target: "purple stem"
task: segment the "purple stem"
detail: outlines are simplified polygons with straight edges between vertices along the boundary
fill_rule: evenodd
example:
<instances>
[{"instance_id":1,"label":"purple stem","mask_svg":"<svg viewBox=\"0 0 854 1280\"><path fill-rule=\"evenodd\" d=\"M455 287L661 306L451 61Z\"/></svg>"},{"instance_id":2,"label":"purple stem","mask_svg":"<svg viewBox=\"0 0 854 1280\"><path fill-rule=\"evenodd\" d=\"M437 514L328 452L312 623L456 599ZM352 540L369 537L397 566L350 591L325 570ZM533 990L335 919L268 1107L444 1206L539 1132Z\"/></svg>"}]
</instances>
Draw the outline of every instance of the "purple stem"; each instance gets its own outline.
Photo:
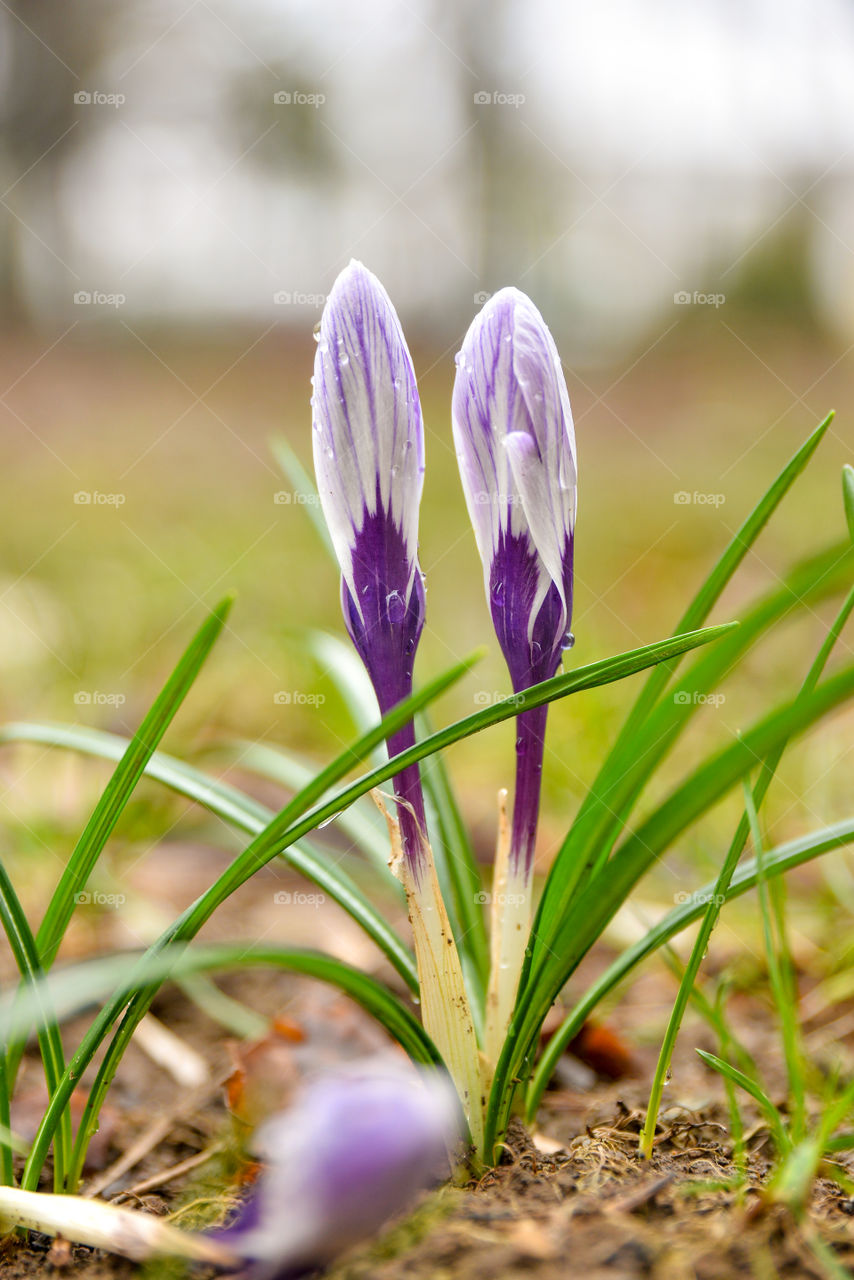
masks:
<instances>
[{"instance_id":1,"label":"purple stem","mask_svg":"<svg viewBox=\"0 0 854 1280\"><path fill-rule=\"evenodd\" d=\"M527 884L532 873L538 821L546 726L548 707L544 705L524 712L517 717L516 760L516 774L510 855L510 876L521 876Z\"/></svg>"},{"instance_id":2,"label":"purple stem","mask_svg":"<svg viewBox=\"0 0 854 1280\"><path fill-rule=\"evenodd\" d=\"M424 868L422 852L422 842L426 837L426 819L419 765L411 764L393 778L394 793L398 801L398 815L404 853L417 884ZM387 740L390 759L415 744L414 724L410 721ZM392 708L381 708L383 716Z\"/></svg>"}]
</instances>

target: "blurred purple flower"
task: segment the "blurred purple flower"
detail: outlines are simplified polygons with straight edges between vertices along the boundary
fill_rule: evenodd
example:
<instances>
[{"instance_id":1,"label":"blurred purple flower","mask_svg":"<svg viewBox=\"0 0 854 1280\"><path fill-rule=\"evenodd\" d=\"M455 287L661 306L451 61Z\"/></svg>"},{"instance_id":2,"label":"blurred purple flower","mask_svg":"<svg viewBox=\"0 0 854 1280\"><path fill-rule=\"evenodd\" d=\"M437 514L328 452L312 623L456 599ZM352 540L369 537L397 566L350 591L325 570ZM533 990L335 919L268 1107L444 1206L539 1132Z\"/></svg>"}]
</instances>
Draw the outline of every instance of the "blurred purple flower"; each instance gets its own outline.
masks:
<instances>
[{"instance_id":1,"label":"blurred purple flower","mask_svg":"<svg viewBox=\"0 0 854 1280\"><path fill-rule=\"evenodd\" d=\"M450 1175L450 1152L461 1139L459 1100L448 1077L437 1071L418 1070L398 1062L366 1062L338 1075L319 1079L307 1087L295 1106L269 1120L256 1135L256 1147L268 1163L233 1224L214 1233L217 1239L248 1261L253 1280L285 1280L329 1264L341 1251L377 1232L384 1223L410 1206L417 1193Z\"/></svg>"},{"instance_id":2,"label":"blurred purple flower","mask_svg":"<svg viewBox=\"0 0 854 1280\"><path fill-rule=\"evenodd\" d=\"M563 650L571 644L574 534L577 488L575 439L569 399L558 353L548 328L530 299L515 288L506 288L493 295L472 322L458 356L453 401L453 429L464 492L483 565L487 602L516 693L556 674ZM547 708L523 712L518 719L517 776L511 849L511 871L530 871L534 851Z\"/></svg>"},{"instance_id":3,"label":"blurred purple flower","mask_svg":"<svg viewBox=\"0 0 854 1280\"><path fill-rule=\"evenodd\" d=\"M342 572L342 602L345 624L369 674L383 715L411 693L414 654L424 625L425 604L423 580L417 557L418 520L424 469L424 444L421 408L411 359L395 309L379 280L355 260L337 278L323 312L316 351L312 404L314 460L321 503ZM413 765L396 778L403 843L411 865L417 872L425 823L418 769ZM415 742L411 723L388 740L392 756Z\"/></svg>"}]
</instances>

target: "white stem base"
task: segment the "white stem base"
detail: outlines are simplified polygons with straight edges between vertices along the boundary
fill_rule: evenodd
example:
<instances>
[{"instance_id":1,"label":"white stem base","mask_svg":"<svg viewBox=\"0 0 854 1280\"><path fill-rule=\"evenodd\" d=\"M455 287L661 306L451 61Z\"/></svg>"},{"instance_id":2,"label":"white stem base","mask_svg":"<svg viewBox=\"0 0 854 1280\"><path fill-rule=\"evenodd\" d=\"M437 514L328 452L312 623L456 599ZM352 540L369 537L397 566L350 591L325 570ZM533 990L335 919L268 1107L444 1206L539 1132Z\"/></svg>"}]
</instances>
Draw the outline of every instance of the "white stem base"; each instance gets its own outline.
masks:
<instances>
[{"instance_id":1,"label":"white stem base","mask_svg":"<svg viewBox=\"0 0 854 1280\"><path fill-rule=\"evenodd\" d=\"M39 1231L52 1236L59 1235L70 1241L103 1249L139 1262L155 1256L175 1256L232 1269L240 1265L240 1258L222 1245L205 1237L183 1231L152 1215L77 1196L32 1192L10 1187L0 1187L0 1221L4 1230L21 1227Z\"/></svg>"},{"instance_id":2,"label":"white stem base","mask_svg":"<svg viewBox=\"0 0 854 1280\"><path fill-rule=\"evenodd\" d=\"M426 838L422 846L423 868L417 882L402 852L398 822L387 810L380 796L374 792L374 799L386 817L392 844L391 870L402 880L407 896L419 979L422 1023L439 1051L460 1097L475 1148L480 1153L483 1143L483 1116L486 1099L478 1044L458 951L437 879L432 852Z\"/></svg>"},{"instance_id":3,"label":"white stem base","mask_svg":"<svg viewBox=\"0 0 854 1280\"><path fill-rule=\"evenodd\" d=\"M517 995L518 986L531 926L531 878L523 872L510 873L510 828L507 812L507 791L503 789L498 794L499 824L491 899L491 925L490 936L491 958L486 1010L486 1025L484 1051L492 1074L503 1047Z\"/></svg>"}]
</instances>

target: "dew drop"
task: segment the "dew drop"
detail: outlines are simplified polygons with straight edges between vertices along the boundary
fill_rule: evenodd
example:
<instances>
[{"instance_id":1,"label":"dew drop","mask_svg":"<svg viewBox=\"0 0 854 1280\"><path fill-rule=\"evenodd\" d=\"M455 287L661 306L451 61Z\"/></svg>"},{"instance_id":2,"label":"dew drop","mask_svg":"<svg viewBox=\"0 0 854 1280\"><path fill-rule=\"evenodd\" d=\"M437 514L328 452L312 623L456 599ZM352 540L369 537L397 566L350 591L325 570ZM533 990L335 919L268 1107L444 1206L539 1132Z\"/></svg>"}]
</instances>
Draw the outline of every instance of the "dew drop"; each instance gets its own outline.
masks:
<instances>
[{"instance_id":1,"label":"dew drop","mask_svg":"<svg viewBox=\"0 0 854 1280\"><path fill-rule=\"evenodd\" d=\"M493 603L497 605L503 605L504 599L504 584L502 580L492 584L491 593Z\"/></svg>"},{"instance_id":2,"label":"dew drop","mask_svg":"<svg viewBox=\"0 0 854 1280\"><path fill-rule=\"evenodd\" d=\"M455 365L461 370L465 370L467 367L467 360L464 352L460 351L455 357Z\"/></svg>"},{"instance_id":3,"label":"dew drop","mask_svg":"<svg viewBox=\"0 0 854 1280\"><path fill-rule=\"evenodd\" d=\"M568 631L563 638L561 645L561 650L566 651L572 649L575 644L575 635L570 631Z\"/></svg>"},{"instance_id":4,"label":"dew drop","mask_svg":"<svg viewBox=\"0 0 854 1280\"><path fill-rule=\"evenodd\" d=\"M340 355L338 361L339 367L344 367L348 365L350 361L349 356L345 355Z\"/></svg>"},{"instance_id":5,"label":"dew drop","mask_svg":"<svg viewBox=\"0 0 854 1280\"><path fill-rule=\"evenodd\" d=\"M315 325L313 329L313 336L315 341L319 342L320 338L321 328L321 321L318 321Z\"/></svg>"},{"instance_id":6,"label":"dew drop","mask_svg":"<svg viewBox=\"0 0 854 1280\"><path fill-rule=\"evenodd\" d=\"M318 335L317 342L318 340L318 351L322 354L326 354L329 349L329 344L326 340L321 341Z\"/></svg>"}]
</instances>

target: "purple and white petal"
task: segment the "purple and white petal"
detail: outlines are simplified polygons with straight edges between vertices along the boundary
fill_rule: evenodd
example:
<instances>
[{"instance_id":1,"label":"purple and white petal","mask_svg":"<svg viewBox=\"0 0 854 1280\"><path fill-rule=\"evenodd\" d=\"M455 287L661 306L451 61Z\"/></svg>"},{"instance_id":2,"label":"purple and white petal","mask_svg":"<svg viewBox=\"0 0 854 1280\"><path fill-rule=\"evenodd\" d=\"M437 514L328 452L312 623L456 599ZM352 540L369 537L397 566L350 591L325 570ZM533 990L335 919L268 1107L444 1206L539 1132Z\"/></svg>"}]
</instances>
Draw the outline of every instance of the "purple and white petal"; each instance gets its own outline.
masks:
<instances>
[{"instance_id":1,"label":"purple and white petal","mask_svg":"<svg viewBox=\"0 0 854 1280\"><path fill-rule=\"evenodd\" d=\"M465 496L483 565L487 599L515 692L553 676L567 642L573 602L573 565L577 483L575 440L568 394L557 350L548 328L532 302L517 289L506 288L493 295L470 326L458 358L453 403L453 428ZM524 879L530 875L535 842L547 711L545 707L522 713L518 718L516 787L510 853L510 870Z\"/></svg>"},{"instance_id":2,"label":"purple and white petal","mask_svg":"<svg viewBox=\"0 0 854 1280\"><path fill-rule=\"evenodd\" d=\"M483 565L488 601L515 684L525 660L515 649L527 643L531 665L540 680L555 669L571 614L573 540L576 506L577 476L574 435L568 395L555 344L539 312L522 292L506 287L492 297L472 323L458 358L453 403L453 428L465 496ZM557 611L550 599L555 592L561 604Z\"/></svg>"},{"instance_id":3,"label":"purple and white petal","mask_svg":"<svg viewBox=\"0 0 854 1280\"><path fill-rule=\"evenodd\" d=\"M353 560L356 538L371 517L386 516L399 532L404 561L395 574L394 587L408 597L416 574L418 515L423 484L424 450L421 411L411 358L395 309L380 281L360 263L353 261L337 277L322 314L315 359L313 407L313 442L315 466L321 503L343 574L358 611L362 611Z\"/></svg>"},{"instance_id":4,"label":"purple and white petal","mask_svg":"<svg viewBox=\"0 0 854 1280\"><path fill-rule=\"evenodd\" d=\"M412 362L396 312L383 286L363 265L352 261L336 280L323 311L315 360L313 408L313 448L319 496L342 572L342 607L346 626L367 670L383 715L411 693L414 656L424 623L424 587L417 557L418 520L424 469L423 423ZM411 766L396 777L403 845L414 871L419 867L425 824L418 766ZM411 722L388 739L389 754L395 755L415 742Z\"/></svg>"},{"instance_id":5,"label":"purple and white petal","mask_svg":"<svg viewBox=\"0 0 854 1280\"><path fill-rule=\"evenodd\" d=\"M265 1168L234 1222L214 1235L253 1264L253 1278L296 1276L326 1265L343 1250L374 1233L392 1217L408 1208L419 1191L450 1175L450 1154L461 1140L461 1112L454 1088L445 1073L422 1071L392 1060L366 1062L309 1084L293 1107L268 1121L256 1135L254 1146L265 1161Z\"/></svg>"}]
</instances>

